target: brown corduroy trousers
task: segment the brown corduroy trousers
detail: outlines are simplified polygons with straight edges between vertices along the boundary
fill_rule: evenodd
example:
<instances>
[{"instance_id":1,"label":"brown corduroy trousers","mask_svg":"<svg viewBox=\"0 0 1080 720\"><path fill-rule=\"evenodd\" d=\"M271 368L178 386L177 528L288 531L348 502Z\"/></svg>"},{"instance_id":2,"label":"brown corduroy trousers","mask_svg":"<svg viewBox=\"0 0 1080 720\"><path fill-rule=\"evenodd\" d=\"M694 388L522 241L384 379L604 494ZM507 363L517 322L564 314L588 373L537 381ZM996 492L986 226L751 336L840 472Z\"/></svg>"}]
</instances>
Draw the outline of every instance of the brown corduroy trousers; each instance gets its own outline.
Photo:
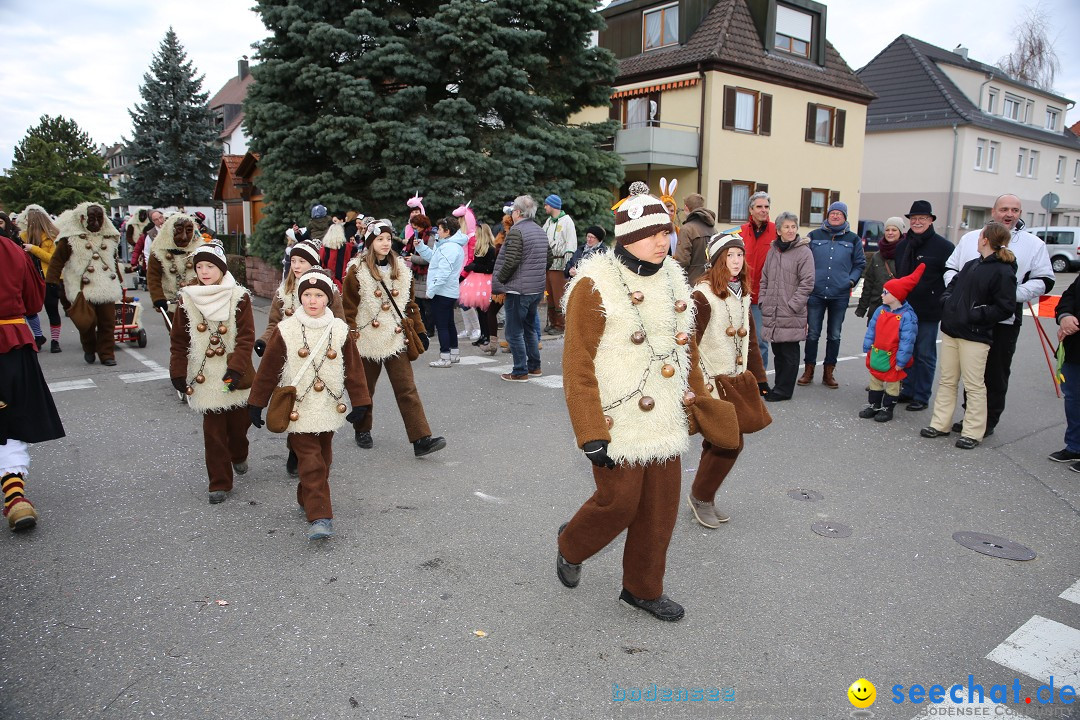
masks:
<instances>
[{"instance_id":1,"label":"brown corduroy trousers","mask_svg":"<svg viewBox=\"0 0 1080 720\"><path fill-rule=\"evenodd\" d=\"M209 491L231 491L233 487L233 463L238 463L247 459L249 447L247 432L250 422L249 414L246 405L220 412L204 412L203 417L203 425L205 460L209 481Z\"/></svg>"},{"instance_id":2,"label":"brown corduroy trousers","mask_svg":"<svg viewBox=\"0 0 1080 720\"><path fill-rule=\"evenodd\" d=\"M695 476L691 491L694 498L707 502L713 502L716 493L735 463L743 448L743 438L740 436L740 446L734 450L721 449L712 445L708 441L702 440L702 453Z\"/></svg>"},{"instance_id":3,"label":"brown corduroy trousers","mask_svg":"<svg viewBox=\"0 0 1080 720\"><path fill-rule=\"evenodd\" d=\"M416 386L411 364L404 351L396 355L379 361L361 357L369 392L374 400L375 386L384 366L394 392L399 410L404 423L410 443L432 434ZM370 432L373 424L374 403L371 409L360 422L354 425L355 431Z\"/></svg>"},{"instance_id":4,"label":"brown corduroy trousers","mask_svg":"<svg viewBox=\"0 0 1080 720\"><path fill-rule=\"evenodd\" d=\"M84 353L96 353L101 361L115 358L115 347L114 332L116 321L116 304L112 303L105 304L90 304L96 315L96 325L85 330L80 330L80 339L82 347Z\"/></svg>"},{"instance_id":5,"label":"brown corduroy trousers","mask_svg":"<svg viewBox=\"0 0 1080 720\"><path fill-rule=\"evenodd\" d=\"M582 506L559 537L559 551L568 562L581 563L608 545L625 529L627 533L623 557L623 587L636 597L649 600L658 598L663 592L663 581L666 565L666 554L678 512L681 488L681 465L679 457L663 462L632 466L621 464L613 469L592 467L597 490Z\"/></svg>"},{"instance_id":6,"label":"brown corduroy trousers","mask_svg":"<svg viewBox=\"0 0 1080 720\"><path fill-rule=\"evenodd\" d=\"M320 433L288 433L287 445L298 456L298 471L300 479L297 485L297 502L304 508L308 522L320 519L329 519L333 517L328 479L332 458L332 449L333 432Z\"/></svg>"},{"instance_id":7,"label":"brown corduroy trousers","mask_svg":"<svg viewBox=\"0 0 1080 720\"><path fill-rule=\"evenodd\" d=\"M548 324L553 328L565 329L565 319L561 309L562 298L567 283L567 279L562 270L546 270L546 287L548 307Z\"/></svg>"}]
</instances>

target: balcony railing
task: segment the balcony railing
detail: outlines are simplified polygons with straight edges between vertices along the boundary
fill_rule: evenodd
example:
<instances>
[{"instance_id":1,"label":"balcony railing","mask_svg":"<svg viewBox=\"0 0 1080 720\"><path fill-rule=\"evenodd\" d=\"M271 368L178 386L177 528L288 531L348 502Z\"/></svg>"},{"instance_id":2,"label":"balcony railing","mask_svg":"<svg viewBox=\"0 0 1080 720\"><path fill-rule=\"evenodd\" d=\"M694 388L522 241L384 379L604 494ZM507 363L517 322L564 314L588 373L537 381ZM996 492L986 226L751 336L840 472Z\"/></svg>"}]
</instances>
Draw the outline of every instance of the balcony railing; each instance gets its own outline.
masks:
<instances>
[{"instance_id":1,"label":"balcony railing","mask_svg":"<svg viewBox=\"0 0 1080 720\"><path fill-rule=\"evenodd\" d=\"M665 122L651 121L649 123L625 128L618 131L615 138L615 151L621 154L625 167L666 167L695 168L699 166L699 127Z\"/></svg>"}]
</instances>

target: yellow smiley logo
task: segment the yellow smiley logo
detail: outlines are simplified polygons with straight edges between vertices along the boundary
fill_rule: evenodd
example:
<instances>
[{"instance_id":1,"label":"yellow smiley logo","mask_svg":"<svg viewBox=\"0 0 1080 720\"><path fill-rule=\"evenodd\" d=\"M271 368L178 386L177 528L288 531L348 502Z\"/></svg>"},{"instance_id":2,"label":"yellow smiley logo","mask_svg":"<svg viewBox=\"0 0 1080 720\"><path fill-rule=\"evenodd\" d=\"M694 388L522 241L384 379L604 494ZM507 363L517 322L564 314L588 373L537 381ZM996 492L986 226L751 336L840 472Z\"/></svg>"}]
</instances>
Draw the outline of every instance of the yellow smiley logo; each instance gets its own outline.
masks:
<instances>
[{"instance_id":1,"label":"yellow smiley logo","mask_svg":"<svg viewBox=\"0 0 1080 720\"><path fill-rule=\"evenodd\" d=\"M848 696L849 700L854 707L862 709L870 707L874 702L876 698L876 689L874 685L863 677L851 684L848 690Z\"/></svg>"}]
</instances>

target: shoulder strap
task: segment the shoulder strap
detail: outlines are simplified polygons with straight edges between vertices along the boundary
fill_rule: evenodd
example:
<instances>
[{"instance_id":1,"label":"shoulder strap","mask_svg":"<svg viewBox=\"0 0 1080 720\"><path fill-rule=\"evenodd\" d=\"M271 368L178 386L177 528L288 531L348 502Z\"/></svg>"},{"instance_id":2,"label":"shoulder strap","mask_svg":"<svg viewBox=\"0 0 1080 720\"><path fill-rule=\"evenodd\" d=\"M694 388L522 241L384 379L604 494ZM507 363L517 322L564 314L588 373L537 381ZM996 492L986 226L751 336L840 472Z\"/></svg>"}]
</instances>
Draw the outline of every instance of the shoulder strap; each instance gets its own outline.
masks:
<instances>
[{"instance_id":1,"label":"shoulder strap","mask_svg":"<svg viewBox=\"0 0 1080 720\"><path fill-rule=\"evenodd\" d=\"M318 353L322 352L323 346L328 342L333 326L332 322L324 332L315 345L294 376L290 385L295 386L307 369L313 362Z\"/></svg>"},{"instance_id":2,"label":"shoulder strap","mask_svg":"<svg viewBox=\"0 0 1080 720\"><path fill-rule=\"evenodd\" d=\"M380 277L379 281L381 285L386 293L388 299L391 303L399 317L403 321L405 319L401 311L398 307L390 290L387 286L382 278Z\"/></svg>"}]
</instances>

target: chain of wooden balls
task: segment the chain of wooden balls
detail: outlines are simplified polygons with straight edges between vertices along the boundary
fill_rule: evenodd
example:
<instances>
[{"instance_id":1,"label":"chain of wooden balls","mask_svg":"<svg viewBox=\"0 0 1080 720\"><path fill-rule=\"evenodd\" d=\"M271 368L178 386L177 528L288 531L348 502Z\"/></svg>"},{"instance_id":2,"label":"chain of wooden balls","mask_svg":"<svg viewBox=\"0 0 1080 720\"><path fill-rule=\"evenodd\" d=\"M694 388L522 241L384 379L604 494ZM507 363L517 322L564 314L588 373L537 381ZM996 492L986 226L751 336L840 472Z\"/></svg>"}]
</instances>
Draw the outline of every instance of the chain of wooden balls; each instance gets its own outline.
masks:
<instances>
[{"instance_id":1,"label":"chain of wooden balls","mask_svg":"<svg viewBox=\"0 0 1080 720\"><path fill-rule=\"evenodd\" d=\"M655 408L655 400L651 396L643 395L638 400L638 407L645 412L649 412ZM628 296L631 303L635 308L643 302L645 298L644 293L640 291L629 291ZM646 334L642 328L631 334L630 341L636 345L640 345L646 342ZM688 389L683 396L682 402L685 407L693 406L697 395ZM665 363L661 369L662 377L669 378L674 376L676 371L675 367L669 363ZM678 346L686 346L689 342L689 335L685 332L678 332L675 336L675 341ZM684 300L675 300L674 309L679 313L686 312L688 305ZM604 420L608 429L613 428L614 420L610 415L605 415ZM610 409L621 404L621 400L605 409ZM643 386L649 370L647 369L641 385ZM639 313L639 326L642 326Z\"/></svg>"},{"instance_id":2,"label":"chain of wooden balls","mask_svg":"<svg viewBox=\"0 0 1080 720\"><path fill-rule=\"evenodd\" d=\"M327 387L325 383L319 376L319 372L325 359L333 360L338 357L338 352L333 346L333 335L331 329L328 339L328 346L323 359L312 363L314 371L312 380L302 394L298 394L294 408L289 414L290 420L294 422L298 420L300 416L296 408L304 399L311 390L318 392L325 392L337 401L336 410L340 413L345 413L349 408L340 401L345 391L344 385L339 393L335 393ZM306 328L301 326L303 345L296 353L302 359L308 358L311 352L306 335Z\"/></svg>"},{"instance_id":3,"label":"chain of wooden balls","mask_svg":"<svg viewBox=\"0 0 1080 720\"><path fill-rule=\"evenodd\" d=\"M380 327L381 323L376 315L367 324L357 327L355 331L357 335L364 328L369 327L376 329ZM382 312L389 312L392 306L390 300L386 299L381 302L380 308ZM374 296L379 299L383 298L384 294L381 289L376 288L373 292ZM399 334L403 332L400 322L394 326L394 333ZM390 289L390 295L397 298L400 294L397 288Z\"/></svg>"},{"instance_id":4,"label":"chain of wooden balls","mask_svg":"<svg viewBox=\"0 0 1080 720\"><path fill-rule=\"evenodd\" d=\"M177 262L178 258L174 256L170 258L171 262L168 268L168 272L173 275L177 275L180 271ZM194 265L193 261L191 259L187 259L184 264L185 271L193 269Z\"/></svg>"},{"instance_id":5,"label":"chain of wooden balls","mask_svg":"<svg viewBox=\"0 0 1080 720\"><path fill-rule=\"evenodd\" d=\"M91 280L88 273L93 273L97 270L92 263L99 260L103 271L109 272L109 280L115 280L117 276L108 265L99 252L94 251L89 262L83 272L81 279L82 284L86 285L90 284ZM102 242L99 246L99 250L108 250L108 243ZM93 244L88 241L85 244L85 249L89 250L93 250ZM79 238L86 239L87 234L81 234Z\"/></svg>"},{"instance_id":6,"label":"chain of wooden balls","mask_svg":"<svg viewBox=\"0 0 1080 720\"><path fill-rule=\"evenodd\" d=\"M226 352L223 336L228 332L228 325L223 322L217 325L216 332L212 330L209 339L209 345L194 378L188 382L185 391L186 395L191 396L194 392L194 384L201 384L205 382L206 378L203 372L207 360L216 356L224 356ZM209 325L204 321L197 324L196 329L200 334L210 331Z\"/></svg>"}]
</instances>

